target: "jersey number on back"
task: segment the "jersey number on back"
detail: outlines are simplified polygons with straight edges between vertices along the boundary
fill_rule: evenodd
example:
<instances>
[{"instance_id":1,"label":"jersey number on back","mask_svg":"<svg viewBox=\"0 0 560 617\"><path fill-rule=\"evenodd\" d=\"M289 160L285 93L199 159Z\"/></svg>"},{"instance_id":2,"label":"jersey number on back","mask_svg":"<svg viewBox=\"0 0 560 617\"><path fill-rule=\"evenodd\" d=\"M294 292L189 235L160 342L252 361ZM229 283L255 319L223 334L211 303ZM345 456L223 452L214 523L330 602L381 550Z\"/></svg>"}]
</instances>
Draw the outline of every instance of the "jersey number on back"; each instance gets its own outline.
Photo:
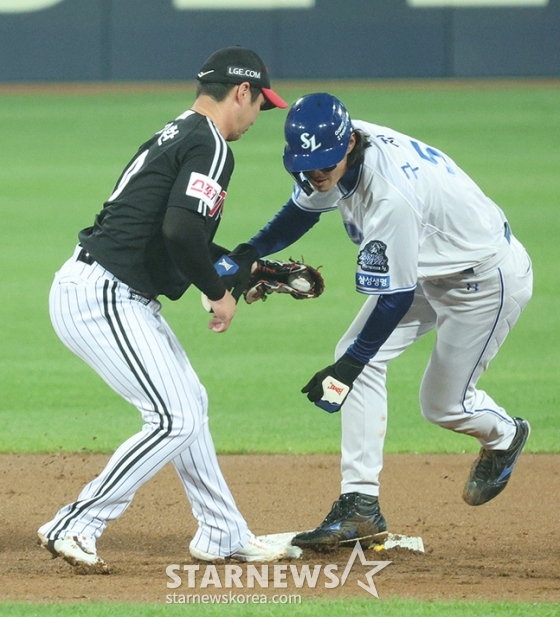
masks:
<instances>
[{"instance_id":1,"label":"jersey number on back","mask_svg":"<svg viewBox=\"0 0 560 617\"><path fill-rule=\"evenodd\" d=\"M115 200L122 192L130 180L132 176L136 174L142 167L147 156L149 151L145 150L133 161L123 174L117 186L114 191L109 198L109 202Z\"/></svg>"},{"instance_id":2,"label":"jersey number on back","mask_svg":"<svg viewBox=\"0 0 560 617\"><path fill-rule=\"evenodd\" d=\"M421 158L428 161L436 166L440 160L444 163L447 172L451 174L456 174L450 166L449 166L442 153L431 147L426 146L424 152L418 141L410 140L412 145Z\"/></svg>"}]
</instances>

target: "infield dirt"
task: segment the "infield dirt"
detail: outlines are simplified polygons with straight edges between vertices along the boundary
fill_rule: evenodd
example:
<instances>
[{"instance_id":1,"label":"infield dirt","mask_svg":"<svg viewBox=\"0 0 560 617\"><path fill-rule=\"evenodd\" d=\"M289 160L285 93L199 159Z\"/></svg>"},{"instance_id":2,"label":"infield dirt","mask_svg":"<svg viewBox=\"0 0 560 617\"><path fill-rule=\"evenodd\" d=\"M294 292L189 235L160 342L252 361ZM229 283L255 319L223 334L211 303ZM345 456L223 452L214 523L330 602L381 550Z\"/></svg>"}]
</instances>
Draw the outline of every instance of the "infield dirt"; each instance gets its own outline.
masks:
<instances>
[{"instance_id":1,"label":"infield dirt","mask_svg":"<svg viewBox=\"0 0 560 617\"><path fill-rule=\"evenodd\" d=\"M560 503L560 456L523 454L506 491L490 503L473 509L461 500L462 487L475 454L458 455L387 455L382 476L381 506L391 532L423 537L426 553L416 553L401 549L365 553L369 560L393 562L373 577L380 598L452 599L542 602L560 602L560 531L557 514ZM346 548L330 554L306 552L300 560L278 564L287 565L286 588L273 589L273 564L269 566L271 582L268 589L200 588L200 575L195 589L188 589L185 573L181 588L168 589L167 565L194 563L187 550L196 525L174 469L169 465L139 491L130 507L119 520L111 522L98 543L98 551L113 571L107 576L75 574L70 566L60 559L54 560L36 544L36 529L63 505L75 499L80 489L104 467L107 455L0 455L0 601L65 602L109 601L165 603L168 594L219 593L300 594L303 599L321 596L325 598L350 597L374 598L357 584L371 568L356 561L345 584L329 590L320 576L315 587L296 587L288 567L337 565L339 577L352 551ZM220 457L222 468L240 508L256 535L310 529L320 523L339 494L339 456L232 455ZM215 568L224 585L224 564Z\"/></svg>"}]
</instances>

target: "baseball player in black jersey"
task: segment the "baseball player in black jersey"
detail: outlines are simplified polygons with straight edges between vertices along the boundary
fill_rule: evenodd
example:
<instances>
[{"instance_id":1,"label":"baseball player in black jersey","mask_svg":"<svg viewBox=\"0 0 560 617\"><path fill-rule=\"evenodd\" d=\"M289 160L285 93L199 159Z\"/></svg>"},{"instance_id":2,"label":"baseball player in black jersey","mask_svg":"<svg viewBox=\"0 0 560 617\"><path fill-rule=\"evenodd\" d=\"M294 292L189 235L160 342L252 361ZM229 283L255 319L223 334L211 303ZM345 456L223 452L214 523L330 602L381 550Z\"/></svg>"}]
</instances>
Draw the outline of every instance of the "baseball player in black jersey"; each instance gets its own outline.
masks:
<instances>
[{"instance_id":1,"label":"baseball player in black jersey","mask_svg":"<svg viewBox=\"0 0 560 617\"><path fill-rule=\"evenodd\" d=\"M142 145L124 171L92 227L81 230L75 252L56 275L49 298L51 321L63 343L92 367L120 395L138 408L144 421L143 429L119 447L99 476L84 488L76 501L64 507L37 531L41 545L71 564L96 572L108 572L107 564L96 554L96 542L110 520L118 518L129 505L137 489L172 460L190 501L199 528L189 547L193 557L207 561L232 557L242 561L269 561L285 557L287 548L260 541L249 530L220 471L207 420L208 397L177 338L161 315L158 295L177 301L192 284L207 296L213 312L209 326L214 332L226 332L236 311L236 300L247 282L257 252L249 245L241 245L231 253L213 243L234 165L233 155L227 142L241 138L262 110L288 106L270 87L269 74L260 56L245 47L228 47L210 55L198 74L199 84L195 104Z\"/></svg>"}]
</instances>

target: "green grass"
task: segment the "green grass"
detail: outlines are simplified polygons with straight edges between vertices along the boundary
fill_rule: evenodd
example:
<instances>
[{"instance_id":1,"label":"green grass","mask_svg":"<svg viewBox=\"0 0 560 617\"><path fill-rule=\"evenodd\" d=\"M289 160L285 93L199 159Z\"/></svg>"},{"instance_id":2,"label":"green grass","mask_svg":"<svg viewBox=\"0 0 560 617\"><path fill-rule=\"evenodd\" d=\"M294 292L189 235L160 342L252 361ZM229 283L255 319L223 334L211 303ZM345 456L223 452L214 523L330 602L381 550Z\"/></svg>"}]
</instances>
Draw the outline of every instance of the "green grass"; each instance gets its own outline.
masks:
<instances>
[{"instance_id":1,"label":"green grass","mask_svg":"<svg viewBox=\"0 0 560 617\"><path fill-rule=\"evenodd\" d=\"M171 605L83 604L29 605L14 603L0 604L0 614L4 617L150 617L189 615L204 617L224 616L235 617L274 617L288 615L296 615L300 617L334 616L357 617L375 616L392 617L557 617L559 609L558 604L550 604L463 602L426 602L420 603L410 600L337 600L328 602L320 600L309 600L303 599L301 604L252 604L220 606L207 604L183 605Z\"/></svg>"},{"instance_id":2,"label":"green grass","mask_svg":"<svg viewBox=\"0 0 560 617\"><path fill-rule=\"evenodd\" d=\"M78 230L91 224L121 171L141 142L193 103L192 87L184 90L78 95L0 95L0 185L2 224L0 228L0 290L3 300L0 304L0 451L110 451L140 426L139 414L109 390L94 373L62 346L50 326L47 308L48 291L54 272L72 252ZM357 83L281 84L277 87L289 102L308 91L327 90L343 99L354 117L372 121L415 136L443 150L476 179L485 191L506 211L515 233L529 249L535 268L535 295L521 319L481 383L513 414L529 417L534 428L527 450L539 452L559 451L560 437L558 371L560 365L557 274L560 266L560 141L560 88L544 84L506 83L490 86L451 84L422 88L420 83ZM331 362L334 346L364 300L352 287L356 248L346 239L338 213L333 213L280 257L303 257L312 264L322 264L327 286L323 298L305 303L278 296L258 305L241 305L231 330L221 336L208 331L198 292L192 289L178 302L165 302L164 314L180 338L209 393L212 432L219 452L339 452L340 420L311 406L299 391L315 371ZM247 135L233 146L236 165L217 242L232 247L255 233L289 197L292 184L281 163L284 111L263 112ZM386 452L457 452L477 449L474 440L432 427L420 417L417 392L432 340L429 336L392 363L389 374L390 414Z\"/></svg>"},{"instance_id":3,"label":"green grass","mask_svg":"<svg viewBox=\"0 0 560 617\"><path fill-rule=\"evenodd\" d=\"M193 88L182 91L84 95L0 95L0 214L0 293L0 452L110 451L140 426L140 417L58 341L48 321L47 296L53 273L71 253L78 229L90 225L119 174L140 143L193 103ZM531 420L533 431L527 450L556 453L560 446L558 371L560 365L557 274L560 266L560 142L560 88L536 83L458 84L451 82L425 88L421 82L278 84L278 90L290 101L307 92L328 90L343 99L354 117L372 121L415 136L445 151L480 183L483 189L505 209L516 234L530 251L535 266L535 295L521 320L481 383L513 414L523 414ZM281 257L300 257L322 266L328 289L321 299L307 303L277 297L257 306L242 305L229 332L219 336L208 331L197 291L191 291L177 303L165 302L164 313L179 336L210 395L211 427L219 452L339 452L339 418L314 409L298 391L311 375L331 361L334 346L364 300L353 289L355 249L346 237L335 212ZM558 604L419 602L391 598L381 600L305 601L300 605L206 605L42 604L2 603L1 617L147 617L163 615L231 616L326 615L405 617L551 617L560 613ZM226 214L217 240L232 247L258 230L288 198L292 184L281 165L283 112L263 113L245 138L233 145L237 168L228 195ZM389 376L390 416L386 452L457 452L477 449L474 440L432 427L420 418L417 391L432 339L429 335L392 363Z\"/></svg>"}]
</instances>

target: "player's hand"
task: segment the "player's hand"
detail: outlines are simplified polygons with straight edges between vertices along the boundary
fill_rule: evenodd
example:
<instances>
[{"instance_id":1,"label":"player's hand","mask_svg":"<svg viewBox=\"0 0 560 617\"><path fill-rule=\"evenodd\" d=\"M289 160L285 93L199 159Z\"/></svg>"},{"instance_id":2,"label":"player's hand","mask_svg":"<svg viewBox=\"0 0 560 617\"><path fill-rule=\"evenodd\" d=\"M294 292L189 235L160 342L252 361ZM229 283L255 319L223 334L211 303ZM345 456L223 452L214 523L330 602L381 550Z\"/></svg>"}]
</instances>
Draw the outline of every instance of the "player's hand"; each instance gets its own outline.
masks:
<instances>
[{"instance_id":1,"label":"player's hand","mask_svg":"<svg viewBox=\"0 0 560 617\"><path fill-rule=\"evenodd\" d=\"M224 332L228 329L237 309L236 300L228 290L221 299L216 301L208 300L213 314L208 326L208 328L215 332L219 333Z\"/></svg>"},{"instance_id":2,"label":"player's hand","mask_svg":"<svg viewBox=\"0 0 560 617\"><path fill-rule=\"evenodd\" d=\"M307 398L317 406L330 413L338 412L341 408L353 387L353 383L363 369L364 365L345 353L336 363L316 373L308 383L301 390L302 393L307 393Z\"/></svg>"}]
</instances>

